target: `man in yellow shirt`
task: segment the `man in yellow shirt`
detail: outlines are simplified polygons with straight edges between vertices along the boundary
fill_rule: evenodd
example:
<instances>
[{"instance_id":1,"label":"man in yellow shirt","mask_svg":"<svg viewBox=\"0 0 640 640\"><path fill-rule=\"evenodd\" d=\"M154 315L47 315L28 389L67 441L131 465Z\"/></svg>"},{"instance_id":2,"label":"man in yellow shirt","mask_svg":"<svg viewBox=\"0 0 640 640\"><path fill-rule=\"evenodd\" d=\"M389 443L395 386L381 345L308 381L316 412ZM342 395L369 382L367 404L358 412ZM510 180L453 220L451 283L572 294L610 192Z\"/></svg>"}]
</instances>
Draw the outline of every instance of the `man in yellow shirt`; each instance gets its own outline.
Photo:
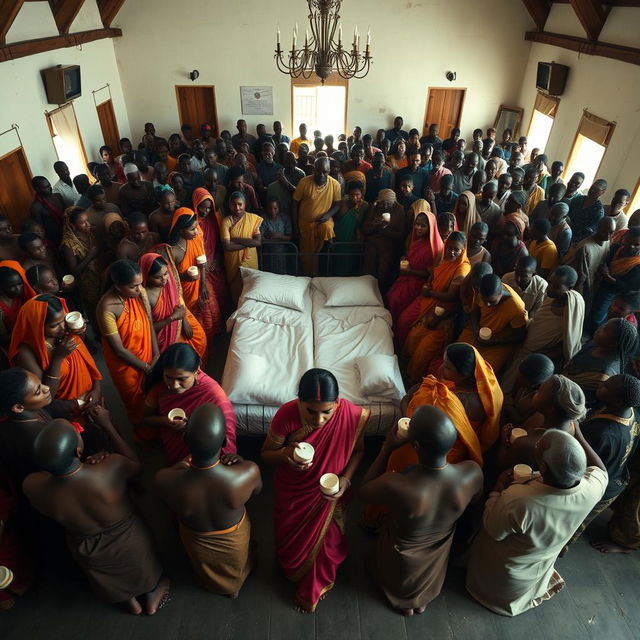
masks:
<instances>
[{"instance_id":1,"label":"man in yellow shirt","mask_svg":"<svg viewBox=\"0 0 640 640\"><path fill-rule=\"evenodd\" d=\"M323 157L316 160L314 164L314 173L310 176L302 178L298 184L293 195L292 212L292 217L294 236L298 237L304 270L307 275L313 275L314 254L322 252L326 242L335 237L333 217L339 209L341 204L341 193L340 184L333 178L329 176L330 164L328 158Z\"/></svg>"},{"instance_id":2,"label":"man in yellow shirt","mask_svg":"<svg viewBox=\"0 0 640 640\"><path fill-rule=\"evenodd\" d=\"M528 245L529 254L538 261L538 266L537 273L546 280L557 265L559 256L555 243L549 239L548 234L551 228L551 224L548 219L540 218L534 221L530 228L531 240Z\"/></svg>"},{"instance_id":3,"label":"man in yellow shirt","mask_svg":"<svg viewBox=\"0 0 640 640\"><path fill-rule=\"evenodd\" d=\"M522 186L527 198L523 210L528 216L534 210L537 204L545 198L545 190L537 184L539 173L538 169L535 167L531 167L525 171L525 173Z\"/></svg>"},{"instance_id":4,"label":"man in yellow shirt","mask_svg":"<svg viewBox=\"0 0 640 640\"><path fill-rule=\"evenodd\" d=\"M299 127L300 136L291 141L290 147L290 151L294 153L297 158L298 156L298 152L299 148L302 143L306 143L308 147L311 147L310 141L307 137L307 126L305 123L301 123Z\"/></svg>"}]
</instances>

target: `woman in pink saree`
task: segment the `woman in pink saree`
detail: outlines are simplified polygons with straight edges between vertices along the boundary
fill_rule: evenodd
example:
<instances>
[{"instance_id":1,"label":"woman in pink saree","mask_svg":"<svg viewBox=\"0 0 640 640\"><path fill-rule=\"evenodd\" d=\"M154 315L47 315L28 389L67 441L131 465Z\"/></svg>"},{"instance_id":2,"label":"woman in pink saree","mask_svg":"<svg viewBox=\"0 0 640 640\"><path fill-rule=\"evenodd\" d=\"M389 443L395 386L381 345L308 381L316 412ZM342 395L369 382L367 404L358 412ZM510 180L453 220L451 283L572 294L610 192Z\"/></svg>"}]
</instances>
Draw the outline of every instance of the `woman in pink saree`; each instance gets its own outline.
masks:
<instances>
[{"instance_id":1,"label":"woman in pink saree","mask_svg":"<svg viewBox=\"0 0 640 640\"><path fill-rule=\"evenodd\" d=\"M236 418L232 404L221 386L200 369L201 359L191 345L183 343L170 345L162 354L147 377L145 384L146 397L144 422L151 427L159 428L160 434L168 465L172 465L182 460L189 454L183 436L189 418L196 408L206 403L214 404L220 408L225 418L226 430L226 441L222 449L222 454L236 453ZM168 414L174 409L180 409L185 413L184 417L169 418Z\"/></svg>"},{"instance_id":2,"label":"woman in pink saree","mask_svg":"<svg viewBox=\"0 0 640 640\"><path fill-rule=\"evenodd\" d=\"M441 256L444 244L439 234L435 215L429 211L418 213L414 219L410 242L405 259L408 265L401 264L400 274L387 294L387 304L393 319L393 326L397 327L401 313L418 297L435 264Z\"/></svg>"},{"instance_id":3,"label":"woman in pink saree","mask_svg":"<svg viewBox=\"0 0 640 640\"><path fill-rule=\"evenodd\" d=\"M296 610L303 612L314 612L318 603L333 586L338 567L345 560L347 553L347 542L344 530L345 514L351 480L362 458L364 447L364 432L369 416L369 411L338 397L338 383L331 372L320 369L311 369L302 376L299 384L298 399L288 402L279 409L272 422L262 450L263 461L276 466L274 479L275 499L275 532L277 557L288 578L296 583ZM335 473L339 478L339 491L331 496L324 495L320 488L320 478L327 473ZM297 444L302 442L312 445L314 452L312 461L305 464L298 463L294 457Z\"/></svg>"}]
</instances>

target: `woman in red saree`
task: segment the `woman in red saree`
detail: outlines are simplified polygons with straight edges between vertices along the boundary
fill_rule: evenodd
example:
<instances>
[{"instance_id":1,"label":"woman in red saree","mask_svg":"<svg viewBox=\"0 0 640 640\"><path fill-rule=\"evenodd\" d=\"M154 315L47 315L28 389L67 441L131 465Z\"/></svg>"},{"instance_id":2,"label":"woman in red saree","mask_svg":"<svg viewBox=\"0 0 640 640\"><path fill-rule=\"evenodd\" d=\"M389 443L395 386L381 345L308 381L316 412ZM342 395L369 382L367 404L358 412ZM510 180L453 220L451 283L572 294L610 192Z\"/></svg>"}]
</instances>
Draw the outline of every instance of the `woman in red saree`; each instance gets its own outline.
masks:
<instances>
[{"instance_id":1,"label":"woman in red saree","mask_svg":"<svg viewBox=\"0 0 640 640\"><path fill-rule=\"evenodd\" d=\"M205 332L210 347L214 336L222 331L223 325L221 312L212 285L206 277L207 263L197 263L197 257L206 255L203 239L198 224L197 217L192 210L182 206L174 212L170 232L169 240L172 247L172 256L179 273L184 301L187 307L199 321ZM197 274L191 276L190 271L194 266L197 270Z\"/></svg>"},{"instance_id":2,"label":"woman in red saree","mask_svg":"<svg viewBox=\"0 0 640 640\"><path fill-rule=\"evenodd\" d=\"M211 378L200 369L201 361L198 355L190 345L182 343L169 346L161 356L146 379L145 423L151 427L159 429L168 465L172 465L184 459L189 453L184 440L183 435L189 417L196 408L206 403L214 404L220 408L225 418L226 428L226 441L222 449L222 454L236 453L236 419L232 404L221 387ZM169 419L168 414L172 409L182 409L187 418Z\"/></svg>"},{"instance_id":3,"label":"woman in red saree","mask_svg":"<svg viewBox=\"0 0 640 640\"><path fill-rule=\"evenodd\" d=\"M28 281L23 267L16 261L3 259L0 263L0 344L8 345L11 333L15 324L20 309L25 302L37 295Z\"/></svg>"},{"instance_id":4,"label":"woman in red saree","mask_svg":"<svg viewBox=\"0 0 640 640\"><path fill-rule=\"evenodd\" d=\"M423 285L434 265L440 257L444 245L437 228L436 216L430 212L422 212L415 217L410 242L405 260L409 263L407 267L403 267L401 262L401 272L387 294L387 303L393 319L393 327L397 326L402 312L419 296Z\"/></svg>"},{"instance_id":5,"label":"woman in red saree","mask_svg":"<svg viewBox=\"0 0 640 640\"><path fill-rule=\"evenodd\" d=\"M220 240L220 231L222 223L222 216L216 207L214 197L204 187L199 187L194 190L192 198L193 202L193 210L198 216L199 226L202 233L206 255L208 259L206 273L207 278L213 288L221 310L225 312L230 306L230 300L224 270L224 260Z\"/></svg>"},{"instance_id":6,"label":"woman in red saree","mask_svg":"<svg viewBox=\"0 0 640 640\"><path fill-rule=\"evenodd\" d=\"M455 317L460 308L460 288L464 279L471 269L466 253L466 238L462 232L454 230L447 240L443 254L443 260L433 271L433 278L425 287L420 298L417 317L409 329L402 347L406 362L406 377L412 382L418 381L428 369L431 360L442 355L444 348L453 339L454 323ZM410 309L401 316L400 324L406 326L412 318L407 317L412 310Z\"/></svg>"},{"instance_id":7,"label":"woman in red saree","mask_svg":"<svg viewBox=\"0 0 640 640\"><path fill-rule=\"evenodd\" d=\"M304 374L299 383L298 398L283 405L274 417L262 449L263 461L276 466L274 479L275 499L274 515L277 556L288 578L296 583L295 607L301 612L313 612L319 601L333 586L338 566L345 560L347 553L347 541L344 532L345 509L352 477L362 458L364 447L364 432L369 416L369 411L338 397L338 382L330 372L320 369L311 369ZM303 440L314 447L314 457L310 463L300 464L293 459L294 448ZM320 478L327 473L339 475L339 491L332 496L325 496L320 489Z\"/></svg>"},{"instance_id":8,"label":"woman in red saree","mask_svg":"<svg viewBox=\"0 0 640 640\"><path fill-rule=\"evenodd\" d=\"M139 260L143 278L143 284L146 289L158 342L158 347L161 354L171 345L179 341L191 344L201 358L206 360L207 348L207 341L204 331L189 309L185 307L178 275L174 265L161 255L156 253L143 254Z\"/></svg>"}]
</instances>

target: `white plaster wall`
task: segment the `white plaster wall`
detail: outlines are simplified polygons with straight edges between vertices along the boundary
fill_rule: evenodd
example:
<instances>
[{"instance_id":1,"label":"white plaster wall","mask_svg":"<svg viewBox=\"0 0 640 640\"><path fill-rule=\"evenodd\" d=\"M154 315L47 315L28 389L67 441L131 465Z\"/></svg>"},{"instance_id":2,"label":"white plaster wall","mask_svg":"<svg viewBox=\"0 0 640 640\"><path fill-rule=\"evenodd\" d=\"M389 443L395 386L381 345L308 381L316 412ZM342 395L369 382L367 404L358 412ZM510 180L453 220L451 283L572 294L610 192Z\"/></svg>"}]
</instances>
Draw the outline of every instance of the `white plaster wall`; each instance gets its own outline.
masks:
<instances>
[{"instance_id":1,"label":"white plaster wall","mask_svg":"<svg viewBox=\"0 0 640 640\"><path fill-rule=\"evenodd\" d=\"M98 159L98 150L103 141L92 91L110 83L116 117L121 136L128 136L130 129L112 42L106 39L86 44L81 47L65 48L0 63L0 131L7 129L13 124L18 124L23 146L33 174L55 178L52 166L57 159L46 121L45 112L55 109L56 105L48 104L40 70L59 64L77 64L81 66L82 82L82 96L74 101L75 112L89 161ZM10 32L13 42L31 38L58 34L47 2L28 3L24 4ZM87 0L86 7L80 12L71 28L71 32L101 27L95 0ZM14 132L0 136L0 157L20 145ZM97 95L100 101L108 97L108 90ZM47 31L39 33L45 26Z\"/></svg>"},{"instance_id":2,"label":"white plaster wall","mask_svg":"<svg viewBox=\"0 0 640 640\"><path fill-rule=\"evenodd\" d=\"M371 25L374 64L367 78L349 82L348 127L359 125L372 132L380 126L390 126L395 114L403 114L406 127L422 129L428 86L467 87L467 96L461 125L465 136L470 136L473 128L492 126L499 104L516 102L530 46L522 37L533 24L520 0L435 0L414 2L405 0L346 0L342 8L343 35L352 34L356 22L363 35ZM144 122L152 119L161 135L167 135L179 129L175 84L191 84L187 74L193 69L201 71L197 84L215 84L220 128L233 130L240 114L240 85L273 85L275 116L246 117L251 131L260 121L270 126L274 118L281 119L287 131L291 125L291 93L289 77L278 72L273 59L276 25L280 24L284 45L289 46L293 25L297 20L303 39L308 5L302 0L233 0L184 0L177 6L173 0L129 0L120 11L113 25L122 26L124 35L114 43L134 137L139 140ZM451 84L443 76L448 69L457 72L457 80Z\"/></svg>"},{"instance_id":3,"label":"white plaster wall","mask_svg":"<svg viewBox=\"0 0 640 640\"><path fill-rule=\"evenodd\" d=\"M533 47L524 75L519 102L525 109L524 117L525 131L528 126L536 94L535 83L537 61L553 61L569 66L570 70L566 89L560 100L557 116L545 151L551 160L567 161L577 128L584 108L601 117L618 123L601 165L599 175L609 181L610 193L616 188L626 188L632 191L640 175L640 86L638 82L640 75L638 66L601 57L582 55L572 51L537 43ZM636 16L640 20L640 8Z\"/></svg>"}]
</instances>

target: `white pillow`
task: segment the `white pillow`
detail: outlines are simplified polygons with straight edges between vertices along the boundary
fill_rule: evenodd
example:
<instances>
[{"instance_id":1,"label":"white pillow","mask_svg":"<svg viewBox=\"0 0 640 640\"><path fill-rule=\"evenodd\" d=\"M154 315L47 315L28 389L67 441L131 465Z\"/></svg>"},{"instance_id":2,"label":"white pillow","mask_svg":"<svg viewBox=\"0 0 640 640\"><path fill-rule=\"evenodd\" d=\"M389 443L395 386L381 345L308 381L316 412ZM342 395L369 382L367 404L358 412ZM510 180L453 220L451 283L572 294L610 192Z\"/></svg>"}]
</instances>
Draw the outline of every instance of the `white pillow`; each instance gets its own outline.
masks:
<instances>
[{"instance_id":1,"label":"white pillow","mask_svg":"<svg viewBox=\"0 0 640 640\"><path fill-rule=\"evenodd\" d=\"M242 299L246 298L304 312L304 302L310 281L309 277L299 277L284 275L280 275L244 267L240 267L243 284Z\"/></svg>"},{"instance_id":2,"label":"white pillow","mask_svg":"<svg viewBox=\"0 0 640 640\"><path fill-rule=\"evenodd\" d=\"M231 401L238 404L253 404L278 405L282 404L278 391L274 386L269 384L267 360L259 355L248 353L235 354L234 362L235 366L229 366L225 368L222 386Z\"/></svg>"},{"instance_id":3,"label":"white pillow","mask_svg":"<svg viewBox=\"0 0 640 640\"><path fill-rule=\"evenodd\" d=\"M313 281L314 286L321 290L327 298L325 305L328 307L355 306L383 306L383 302L377 284L377 280L373 277L369 275L353 277L314 278Z\"/></svg>"},{"instance_id":4,"label":"white pillow","mask_svg":"<svg viewBox=\"0 0 640 640\"><path fill-rule=\"evenodd\" d=\"M404 392L404 388L396 356L378 354L355 359L354 364L359 375L361 395L366 398L374 396L383 397L389 399L400 399Z\"/></svg>"}]
</instances>

